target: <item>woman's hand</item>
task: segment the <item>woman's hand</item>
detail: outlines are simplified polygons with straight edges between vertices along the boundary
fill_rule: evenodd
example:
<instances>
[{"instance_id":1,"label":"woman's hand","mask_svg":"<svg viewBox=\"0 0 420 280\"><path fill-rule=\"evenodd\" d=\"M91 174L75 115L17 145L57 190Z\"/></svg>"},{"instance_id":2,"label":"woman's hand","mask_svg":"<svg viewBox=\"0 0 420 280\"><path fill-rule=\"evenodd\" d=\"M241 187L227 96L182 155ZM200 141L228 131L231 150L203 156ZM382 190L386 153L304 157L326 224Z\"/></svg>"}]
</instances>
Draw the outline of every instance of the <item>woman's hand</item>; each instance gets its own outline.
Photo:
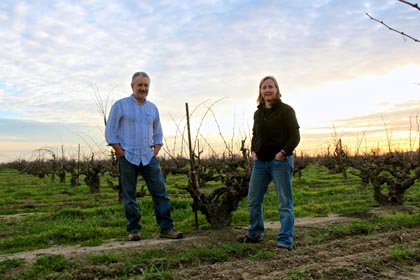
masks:
<instances>
[{"instance_id":1,"label":"woman's hand","mask_svg":"<svg viewBox=\"0 0 420 280\"><path fill-rule=\"evenodd\" d=\"M286 155L285 151L283 150L281 151L275 155L275 159L278 160L285 160L287 158Z\"/></svg>"},{"instance_id":2,"label":"woman's hand","mask_svg":"<svg viewBox=\"0 0 420 280\"><path fill-rule=\"evenodd\" d=\"M253 151L252 151L251 155L253 160L256 161L254 160L258 160L257 154Z\"/></svg>"}]
</instances>

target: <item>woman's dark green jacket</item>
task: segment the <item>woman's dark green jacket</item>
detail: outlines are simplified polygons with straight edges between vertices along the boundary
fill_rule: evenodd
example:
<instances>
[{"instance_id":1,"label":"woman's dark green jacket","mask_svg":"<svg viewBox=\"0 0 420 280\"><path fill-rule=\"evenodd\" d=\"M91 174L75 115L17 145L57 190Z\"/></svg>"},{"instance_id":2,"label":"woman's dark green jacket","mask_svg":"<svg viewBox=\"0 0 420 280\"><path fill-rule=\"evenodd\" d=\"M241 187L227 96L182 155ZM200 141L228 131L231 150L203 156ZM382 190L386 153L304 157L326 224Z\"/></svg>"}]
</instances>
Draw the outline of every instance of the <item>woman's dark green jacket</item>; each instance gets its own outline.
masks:
<instances>
[{"instance_id":1,"label":"woman's dark green jacket","mask_svg":"<svg viewBox=\"0 0 420 280\"><path fill-rule=\"evenodd\" d=\"M280 99L268 109L263 106L265 105L259 105L257 110L254 114L254 121L252 139L251 150L257 153L258 160L269 161L273 160L276 154L282 150L284 150L287 156L292 155L294 150L300 142L300 138L299 125L297 121L294 109L290 106L284 103Z\"/></svg>"}]
</instances>

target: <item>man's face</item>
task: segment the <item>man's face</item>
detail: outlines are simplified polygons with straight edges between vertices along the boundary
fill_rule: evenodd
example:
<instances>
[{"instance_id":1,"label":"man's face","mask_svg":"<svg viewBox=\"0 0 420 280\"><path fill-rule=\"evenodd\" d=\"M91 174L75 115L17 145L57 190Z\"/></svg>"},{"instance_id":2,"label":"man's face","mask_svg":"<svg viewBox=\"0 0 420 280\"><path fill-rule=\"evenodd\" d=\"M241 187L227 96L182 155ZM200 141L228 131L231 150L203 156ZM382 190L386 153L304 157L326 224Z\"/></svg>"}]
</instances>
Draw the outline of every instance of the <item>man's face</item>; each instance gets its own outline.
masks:
<instances>
[{"instance_id":1,"label":"man's face","mask_svg":"<svg viewBox=\"0 0 420 280\"><path fill-rule=\"evenodd\" d=\"M131 85L133 91L133 95L136 100L141 103L142 103L145 101L148 94L150 81L147 77L144 77L138 76L135 80Z\"/></svg>"}]
</instances>

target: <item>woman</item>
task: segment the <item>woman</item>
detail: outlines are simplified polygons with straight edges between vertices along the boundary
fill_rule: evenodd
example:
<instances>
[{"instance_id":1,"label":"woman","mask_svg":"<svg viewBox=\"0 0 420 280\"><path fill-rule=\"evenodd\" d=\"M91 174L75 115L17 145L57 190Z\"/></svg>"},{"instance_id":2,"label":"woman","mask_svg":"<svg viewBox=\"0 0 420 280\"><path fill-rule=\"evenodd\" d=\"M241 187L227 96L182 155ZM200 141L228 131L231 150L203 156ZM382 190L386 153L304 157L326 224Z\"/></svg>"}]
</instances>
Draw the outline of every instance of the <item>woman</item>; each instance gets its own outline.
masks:
<instances>
[{"instance_id":1,"label":"woman","mask_svg":"<svg viewBox=\"0 0 420 280\"><path fill-rule=\"evenodd\" d=\"M276 79L270 75L262 79L259 86L259 93L257 101L258 105L257 110L254 114L254 119L252 141L251 147L252 157L254 161L248 192L248 204L250 215L250 224L245 234L239 237L240 241L248 243L257 243L262 241L264 231L263 200L269 184L273 180L276 192L277 192L279 216L281 227L277 236L277 248L291 250L293 247L294 225L294 214L292 194L292 181L294 160L293 159L293 152L300 140L299 126L293 108L281 101L281 95Z\"/></svg>"}]
</instances>

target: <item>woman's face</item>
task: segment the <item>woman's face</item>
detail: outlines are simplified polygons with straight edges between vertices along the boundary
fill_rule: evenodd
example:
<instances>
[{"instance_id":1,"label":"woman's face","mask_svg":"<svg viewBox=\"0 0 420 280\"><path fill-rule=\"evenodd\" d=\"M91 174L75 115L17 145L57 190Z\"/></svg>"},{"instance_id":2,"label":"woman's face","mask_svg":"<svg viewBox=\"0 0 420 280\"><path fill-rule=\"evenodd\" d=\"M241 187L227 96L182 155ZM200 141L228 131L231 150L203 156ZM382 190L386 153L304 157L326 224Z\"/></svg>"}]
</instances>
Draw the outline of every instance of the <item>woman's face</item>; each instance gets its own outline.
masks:
<instances>
[{"instance_id":1,"label":"woman's face","mask_svg":"<svg viewBox=\"0 0 420 280\"><path fill-rule=\"evenodd\" d=\"M277 98L278 100L278 90L273 80L271 79L267 79L261 84L260 93L265 102L265 104L268 104L274 102Z\"/></svg>"}]
</instances>

